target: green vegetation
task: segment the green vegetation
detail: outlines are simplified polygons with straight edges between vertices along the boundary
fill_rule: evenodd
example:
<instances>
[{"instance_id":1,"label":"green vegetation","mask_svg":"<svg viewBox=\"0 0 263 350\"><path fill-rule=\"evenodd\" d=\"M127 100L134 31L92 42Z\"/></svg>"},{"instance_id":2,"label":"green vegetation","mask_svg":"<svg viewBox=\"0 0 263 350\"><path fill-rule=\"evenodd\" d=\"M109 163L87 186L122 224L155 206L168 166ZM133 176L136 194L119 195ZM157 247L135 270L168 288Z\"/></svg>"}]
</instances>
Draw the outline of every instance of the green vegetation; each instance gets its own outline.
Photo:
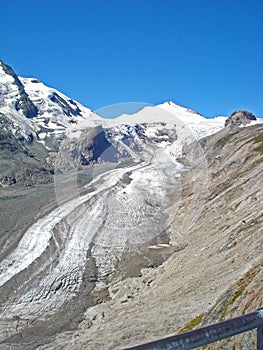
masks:
<instances>
[{"instance_id":1,"label":"green vegetation","mask_svg":"<svg viewBox=\"0 0 263 350\"><path fill-rule=\"evenodd\" d=\"M263 134L261 134L257 136L252 139L254 142L258 143L262 143L263 141Z\"/></svg>"},{"instance_id":2,"label":"green vegetation","mask_svg":"<svg viewBox=\"0 0 263 350\"><path fill-rule=\"evenodd\" d=\"M195 328L201 323L204 316L203 312L202 314L201 314L197 316L189 322L180 330L179 330L178 334L179 334L193 330Z\"/></svg>"},{"instance_id":3,"label":"green vegetation","mask_svg":"<svg viewBox=\"0 0 263 350\"><path fill-rule=\"evenodd\" d=\"M246 286L242 286L244 287L239 289L240 290L235 291L235 292L227 305L224 309L219 319L219 322L223 321L225 318L225 316L229 307L229 306L233 305L237 298L241 296L244 291L244 290Z\"/></svg>"},{"instance_id":4,"label":"green vegetation","mask_svg":"<svg viewBox=\"0 0 263 350\"><path fill-rule=\"evenodd\" d=\"M244 145L249 144L252 142L260 144L254 150L262 154L263 152L263 134L261 134L253 138L248 139L248 140L241 144L242 145L238 147L237 150L240 150ZM245 162L251 158L252 156L252 154L251 154L247 156Z\"/></svg>"},{"instance_id":5,"label":"green vegetation","mask_svg":"<svg viewBox=\"0 0 263 350\"><path fill-rule=\"evenodd\" d=\"M257 144L259 144L254 150L262 154L263 154L263 134L261 134L257 136L246 141L245 144L247 144L251 142L253 142ZM244 144L241 146L242 147Z\"/></svg>"},{"instance_id":6,"label":"green vegetation","mask_svg":"<svg viewBox=\"0 0 263 350\"><path fill-rule=\"evenodd\" d=\"M256 151L262 154L263 154L263 134L261 134L251 140L255 141L254 142L259 144L258 147L255 148L255 152Z\"/></svg>"},{"instance_id":7,"label":"green vegetation","mask_svg":"<svg viewBox=\"0 0 263 350\"><path fill-rule=\"evenodd\" d=\"M242 296L245 291L246 288L252 280L257 273L259 269L255 268L254 269L247 272L244 277L240 279L237 283L237 288L233 294L231 296L226 306L223 310L220 316L219 321L219 322L224 321L226 314L230 306L232 306L237 299Z\"/></svg>"},{"instance_id":8,"label":"green vegetation","mask_svg":"<svg viewBox=\"0 0 263 350\"><path fill-rule=\"evenodd\" d=\"M228 307L230 305L227 305L227 307L225 307L221 315L220 314L219 322L220 322L224 321L226 313L227 313Z\"/></svg>"}]
</instances>

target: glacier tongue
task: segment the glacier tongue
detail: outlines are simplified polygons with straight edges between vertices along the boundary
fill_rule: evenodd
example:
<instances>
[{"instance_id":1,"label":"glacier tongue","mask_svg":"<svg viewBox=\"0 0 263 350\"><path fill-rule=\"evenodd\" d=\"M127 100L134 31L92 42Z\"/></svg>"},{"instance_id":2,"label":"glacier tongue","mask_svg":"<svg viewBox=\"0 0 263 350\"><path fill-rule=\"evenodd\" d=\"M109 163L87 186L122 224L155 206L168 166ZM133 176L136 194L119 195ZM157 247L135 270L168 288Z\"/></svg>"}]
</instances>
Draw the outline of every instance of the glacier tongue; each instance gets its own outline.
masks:
<instances>
[{"instance_id":1,"label":"glacier tongue","mask_svg":"<svg viewBox=\"0 0 263 350\"><path fill-rule=\"evenodd\" d=\"M100 291L107 287L113 278L118 278L118 268L126 257L127 252L137 253L141 250L147 251L158 244L162 247L176 247L183 239L183 233L193 224L195 217L202 208L202 200L206 192L206 163L198 140L216 132L224 127L225 118L207 119L193 111L170 102L155 106L148 106L131 115L126 114L114 119L104 119L76 101L32 78L19 78L27 97L39 112L34 118L29 119L22 112L14 109L18 92L12 82L2 71L3 79L0 85L10 90L0 107L0 112L13 123L12 133L28 136L32 134L35 140L52 151L54 165L57 171L54 184L57 196L58 207L37 221L25 231L18 245L0 263L0 287L4 290L16 280L21 281L14 294L1 305L1 313L4 317L47 318L57 313L60 308L78 297L87 286L91 290ZM63 158L71 165L76 177L73 182L77 184L78 171L102 161L107 169L107 154L110 150L115 163L115 168L98 175L94 167L94 178L83 187L75 189L78 195L65 197L59 173L67 172L64 167ZM181 191L181 174L187 170L192 170L193 189L198 195L198 208L190 207L190 211L177 229L170 232L169 227L180 205ZM185 146L195 143L195 150L190 154L185 154ZM196 177L195 168L197 163L201 179ZM184 157L186 163L178 159Z\"/></svg>"},{"instance_id":2,"label":"glacier tongue","mask_svg":"<svg viewBox=\"0 0 263 350\"><path fill-rule=\"evenodd\" d=\"M137 152L139 157L134 164L111 170L94 178L84 189L88 193L60 204L60 207L43 217L27 230L16 248L0 263L0 286L3 286L18 275L30 269L30 283L23 293L18 293L12 303L7 302L2 308L2 313L9 317L18 313L24 317L46 317L55 313L63 304L76 296L85 280L86 266L88 260L93 259L95 264L95 272L89 271L91 280L96 283L96 290L103 288L111 281L118 265L123 258L126 251L135 251L142 248L146 249L164 236L169 244L177 243L176 232L172 238L169 232L169 224L175 215L180 202L180 173L187 169L176 160L181 154L183 144L195 141L196 137L187 126L173 116L175 124L169 130L164 122L138 125L116 124L107 129L112 143L125 141L128 149L137 142L141 147ZM201 153L187 160L198 161L205 164ZM61 189L57 185L58 204ZM184 221L177 234L184 231ZM38 261L42 260L46 262L41 265ZM127 144L127 134L131 140Z\"/></svg>"}]
</instances>

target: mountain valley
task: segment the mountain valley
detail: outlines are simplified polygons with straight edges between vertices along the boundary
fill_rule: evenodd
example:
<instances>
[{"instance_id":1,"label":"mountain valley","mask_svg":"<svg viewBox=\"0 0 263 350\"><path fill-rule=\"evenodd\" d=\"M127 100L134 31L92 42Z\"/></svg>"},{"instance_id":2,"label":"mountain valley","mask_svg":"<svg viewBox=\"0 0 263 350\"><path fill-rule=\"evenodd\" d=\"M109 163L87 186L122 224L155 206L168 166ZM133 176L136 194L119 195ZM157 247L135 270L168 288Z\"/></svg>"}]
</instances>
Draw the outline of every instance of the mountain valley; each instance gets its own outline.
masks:
<instances>
[{"instance_id":1,"label":"mountain valley","mask_svg":"<svg viewBox=\"0 0 263 350\"><path fill-rule=\"evenodd\" d=\"M263 120L246 111L236 111L229 117L205 118L196 112L169 101L156 106L147 106L130 115L123 114L114 119L106 119L56 90L48 87L34 78L19 78L12 69L0 61L0 252L0 349L57 349L121 349L219 321L261 308L263 295L262 274L262 190ZM207 349L253 348L256 334L250 332L211 346Z\"/></svg>"}]
</instances>

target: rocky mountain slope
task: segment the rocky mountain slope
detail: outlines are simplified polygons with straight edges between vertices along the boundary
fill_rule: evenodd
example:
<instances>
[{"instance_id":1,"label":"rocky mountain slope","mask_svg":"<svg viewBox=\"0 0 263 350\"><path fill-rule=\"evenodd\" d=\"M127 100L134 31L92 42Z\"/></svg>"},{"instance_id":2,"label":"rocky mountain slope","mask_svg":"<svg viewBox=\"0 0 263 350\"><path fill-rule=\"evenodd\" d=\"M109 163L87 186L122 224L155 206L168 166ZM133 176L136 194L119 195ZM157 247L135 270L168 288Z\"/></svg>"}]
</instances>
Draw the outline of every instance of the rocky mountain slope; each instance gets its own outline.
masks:
<instances>
[{"instance_id":1,"label":"rocky mountain slope","mask_svg":"<svg viewBox=\"0 0 263 350\"><path fill-rule=\"evenodd\" d=\"M11 68L0 62L0 119L2 127L0 134L0 209L0 349L119 349L227 318L262 306L261 264L262 256L262 140L263 127L250 112L236 111L228 118L221 117L208 120L193 111L169 102L156 106L147 106L133 115L123 115L113 120L106 120L55 90L47 87L35 79L18 78ZM255 337L244 335L237 341L249 349ZM233 344L226 340L224 347L231 348Z\"/></svg>"}]
</instances>

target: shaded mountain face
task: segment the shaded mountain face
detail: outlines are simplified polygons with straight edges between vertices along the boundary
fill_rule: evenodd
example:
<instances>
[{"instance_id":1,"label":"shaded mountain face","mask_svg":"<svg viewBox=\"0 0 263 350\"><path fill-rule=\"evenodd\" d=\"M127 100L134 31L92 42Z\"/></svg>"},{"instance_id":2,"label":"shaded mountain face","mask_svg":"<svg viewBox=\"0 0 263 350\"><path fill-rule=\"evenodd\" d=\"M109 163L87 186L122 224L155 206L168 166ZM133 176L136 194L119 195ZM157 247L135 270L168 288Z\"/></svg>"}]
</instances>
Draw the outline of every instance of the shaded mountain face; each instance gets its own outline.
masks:
<instances>
[{"instance_id":1,"label":"shaded mountain face","mask_svg":"<svg viewBox=\"0 0 263 350\"><path fill-rule=\"evenodd\" d=\"M25 134L16 124L15 121L13 121L4 114L0 113L0 186L4 187L17 185L28 186L45 183L53 182L54 171L52 165L47 163L48 153L46 149L41 143L36 142L32 133Z\"/></svg>"},{"instance_id":2,"label":"shaded mountain face","mask_svg":"<svg viewBox=\"0 0 263 350\"><path fill-rule=\"evenodd\" d=\"M84 169L85 167L105 162L109 162L116 163L121 156L116 147L113 146L107 139L105 130L100 126L97 127L83 130L78 138L66 138L61 142L60 146L59 151L55 159L56 170L59 171L64 172L68 170L80 169Z\"/></svg>"}]
</instances>

